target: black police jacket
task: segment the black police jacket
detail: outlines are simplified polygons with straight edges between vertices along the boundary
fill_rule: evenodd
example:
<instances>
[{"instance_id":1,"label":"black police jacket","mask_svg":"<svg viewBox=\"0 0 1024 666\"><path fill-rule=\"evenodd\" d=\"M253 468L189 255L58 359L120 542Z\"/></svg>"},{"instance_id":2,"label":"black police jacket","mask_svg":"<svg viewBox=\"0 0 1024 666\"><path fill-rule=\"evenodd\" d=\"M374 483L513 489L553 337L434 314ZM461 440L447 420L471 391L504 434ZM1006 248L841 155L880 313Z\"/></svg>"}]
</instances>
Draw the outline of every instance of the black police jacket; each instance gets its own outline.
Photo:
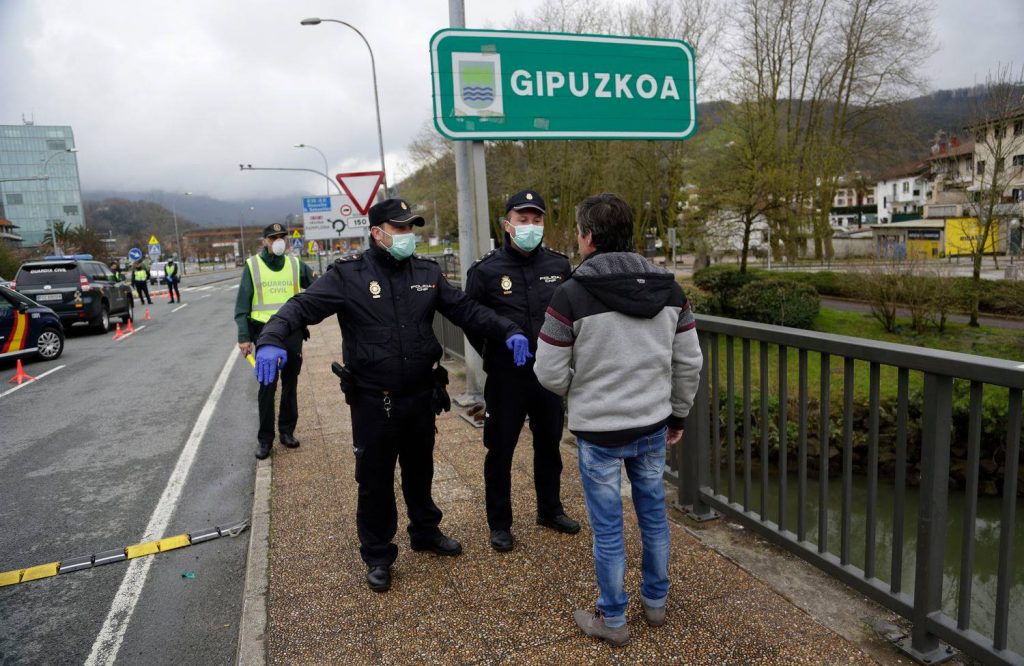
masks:
<instances>
[{"instance_id":1,"label":"black police jacket","mask_svg":"<svg viewBox=\"0 0 1024 666\"><path fill-rule=\"evenodd\" d=\"M385 251L374 245L370 250L348 260L339 260L307 289L289 299L264 327L256 346L270 344L281 347L292 332L336 314L341 328L343 360L361 388L399 393L416 391L430 387L432 366L442 357L442 349L433 332L432 323L436 310L466 331L501 344L511 335L522 332L514 323L479 305L445 279L438 264L431 260L415 256L398 262Z\"/></svg>"},{"instance_id":2,"label":"black police jacket","mask_svg":"<svg viewBox=\"0 0 1024 666\"><path fill-rule=\"evenodd\" d=\"M537 337L544 322L545 312L557 287L571 276L571 264L566 256L553 250L540 246L528 254L524 254L513 247L509 236L506 232L504 245L492 251L473 264L467 275L466 293L473 299L509 319L523 329L529 340L531 353L536 353ZM474 348L483 356L485 371L492 372L515 367L513 360L503 345L496 345L467 331L467 336Z\"/></svg>"}]
</instances>

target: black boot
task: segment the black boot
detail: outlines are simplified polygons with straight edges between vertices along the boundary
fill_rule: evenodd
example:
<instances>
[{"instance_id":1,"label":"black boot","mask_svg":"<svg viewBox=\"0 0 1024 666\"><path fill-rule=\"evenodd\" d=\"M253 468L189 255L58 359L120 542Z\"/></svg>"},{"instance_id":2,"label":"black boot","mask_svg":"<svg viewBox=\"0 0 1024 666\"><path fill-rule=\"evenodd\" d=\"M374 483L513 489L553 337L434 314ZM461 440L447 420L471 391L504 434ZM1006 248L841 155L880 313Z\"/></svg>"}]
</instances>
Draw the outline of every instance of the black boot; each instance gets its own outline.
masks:
<instances>
[{"instance_id":1,"label":"black boot","mask_svg":"<svg viewBox=\"0 0 1024 666\"><path fill-rule=\"evenodd\" d=\"M367 583L371 590L382 593L389 591L391 584L391 570L389 566L379 565L375 566L370 566L366 577Z\"/></svg>"},{"instance_id":2,"label":"black boot","mask_svg":"<svg viewBox=\"0 0 1024 666\"><path fill-rule=\"evenodd\" d=\"M280 433L279 437L281 444L288 448L298 448L300 445L300 441L295 438L292 434Z\"/></svg>"},{"instance_id":3,"label":"black boot","mask_svg":"<svg viewBox=\"0 0 1024 666\"><path fill-rule=\"evenodd\" d=\"M266 458L270 455L272 446L272 442L259 442L255 454L256 458L261 460Z\"/></svg>"}]
</instances>

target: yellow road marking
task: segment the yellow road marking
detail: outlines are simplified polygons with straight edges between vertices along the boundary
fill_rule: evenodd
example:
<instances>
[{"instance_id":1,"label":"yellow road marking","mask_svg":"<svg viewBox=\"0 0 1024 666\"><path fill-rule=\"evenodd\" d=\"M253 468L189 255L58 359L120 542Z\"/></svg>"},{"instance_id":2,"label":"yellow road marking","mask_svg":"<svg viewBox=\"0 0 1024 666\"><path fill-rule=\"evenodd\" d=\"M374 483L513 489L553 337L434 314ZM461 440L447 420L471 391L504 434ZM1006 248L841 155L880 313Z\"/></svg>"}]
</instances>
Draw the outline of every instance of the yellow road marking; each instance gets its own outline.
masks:
<instances>
[{"instance_id":1,"label":"yellow road marking","mask_svg":"<svg viewBox=\"0 0 1024 666\"><path fill-rule=\"evenodd\" d=\"M21 578L24 571L23 569L0 573L0 587L16 584L21 582Z\"/></svg>"}]
</instances>

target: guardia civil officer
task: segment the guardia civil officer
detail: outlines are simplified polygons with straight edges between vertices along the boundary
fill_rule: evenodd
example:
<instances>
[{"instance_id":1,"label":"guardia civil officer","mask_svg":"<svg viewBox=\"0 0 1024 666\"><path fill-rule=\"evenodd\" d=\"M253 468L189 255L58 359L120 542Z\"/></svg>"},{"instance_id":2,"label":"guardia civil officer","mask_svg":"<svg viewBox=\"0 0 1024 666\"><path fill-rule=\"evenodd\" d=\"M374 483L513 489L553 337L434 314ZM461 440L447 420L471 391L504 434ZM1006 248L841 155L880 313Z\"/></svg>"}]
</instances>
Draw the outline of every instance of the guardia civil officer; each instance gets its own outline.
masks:
<instances>
[{"instance_id":1,"label":"guardia civil officer","mask_svg":"<svg viewBox=\"0 0 1024 666\"><path fill-rule=\"evenodd\" d=\"M181 279L179 267L174 256L171 256L165 265L165 278L169 295L169 302L174 304L176 295L179 304L181 299L179 284Z\"/></svg>"},{"instance_id":2,"label":"guardia civil officer","mask_svg":"<svg viewBox=\"0 0 1024 666\"><path fill-rule=\"evenodd\" d=\"M560 476L562 469L559 447L563 426L562 398L541 387L534 374L532 360L522 367L515 366L504 350L471 334L468 339L483 357L486 374L485 395L487 414L484 426L486 509L492 547L501 553L515 547L512 534L511 473L513 454L526 416L533 434L533 472L537 501L537 524L568 534L579 533L580 523L566 516L560 500ZM540 194L532 190L523 190L507 199L504 227L504 244L477 261L468 272L466 292L469 296L520 326L528 336L531 352L535 351L546 309L555 290L572 272L567 256L540 245L544 232L545 204Z\"/></svg>"},{"instance_id":3,"label":"guardia civil officer","mask_svg":"<svg viewBox=\"0 0 1024 666\"><path fill-rule=\"evenodd\" d=\"M263 230L262 248L259 254L249 257L243 267L234 316L238 331L238 345L240 353L244 356L252 352L253 342L257 340L266 323L293 295L312 284L314 275L310 268L296 257L285 255L287 230L281 223L273 223ZM297 384L302 365L302 347L305 331L304 327L299 327L281 340L282 346L287 349L290 361L281 371L281 396L277 427L281 444L289 448L297 448L301 443L293 436L298 417ZM275 400L277 380L261 384L258 392L259 426L255 456L260 460L270 455L275 436Z\"/></svg>"},{"instance_id":4,"label":"guardia civil officer","mask_svg":"<svg viewBox=\"0 0 1024 666\"><path fill-rule=\"evenodd\" d=\"M146 265L141 261L137 261L133 263L132 274L132 283L136 290L140 303L153 304L148 289L148 282L150 277L150 273Z\"/></svg>"},{"instance_id":5,"label":"guardia civil officer","mask_svg":"<svg viewBox=\"0 0 1024 666\"><path fill-rule=\"evenodd\" d=\"M461 545L439 530L442 514L431 497L435 416L443 407L434 404L436 365L443 352L431 329L435 310L472 333L505 347L510 358L526 363L529 343L515 324L480 305L447 282L437 262L414 255L413 227L425 224L402 199L387 199L369 209L371 244L367 251L346 261L338 260L310 289L291 298L268 323L258 341L256 372L260 381L271 381L280 363L286 370L291 360L283 342L296 331L336 314L341 327L344 369L339 371L351 414L358 488L357 523L361 557L368 566L367 582L370 588L383 593L391 587L391 567L399 551L392 541L397 528L394 476L396 460L401 465L402 491L407 505L411 546L415 550L453 556L462 553Z\"/></svg>"}]
</instances>

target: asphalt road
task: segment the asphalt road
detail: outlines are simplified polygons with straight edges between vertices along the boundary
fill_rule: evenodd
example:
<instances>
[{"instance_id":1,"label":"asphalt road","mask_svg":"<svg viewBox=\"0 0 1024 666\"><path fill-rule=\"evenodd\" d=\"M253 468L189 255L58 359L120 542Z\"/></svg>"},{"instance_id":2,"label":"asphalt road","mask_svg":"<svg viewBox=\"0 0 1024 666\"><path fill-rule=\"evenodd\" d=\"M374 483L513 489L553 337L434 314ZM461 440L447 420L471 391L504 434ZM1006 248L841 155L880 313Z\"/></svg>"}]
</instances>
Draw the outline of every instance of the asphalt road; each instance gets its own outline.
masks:
<instances>
[{"instance_id":1,"label":"asphalt road","mask_svg":"<svg viewBox=\"0 0 1024 666\"><path fill-rule=\"evenodd\" d=\"M62 365L61 369L0 398L0 572L90 554L249 518L255 473L256 385L249 365L238 355L232 314L239 271L186 278L182 292L185 308L154 297L150 321L142 321L143 307L136 309L136 334L119 341L75 329L69 336L63 356L55 362L27 362L25 371L34 376ZM125 604L129 563L119 563L0 588L0 664L137 663L230 663L235 655L245 572L248 532L237 538L225 538L131 561L151 560L133 608ZM191 447L195 454L176 503L161 502L178 461ZM200 439L192 435L223 371L225 382ZM145 535L159 503L167 517L164 533ZM11 388L13 363L0 365L0 395ZM98 641L97 636L113 637L124 626L123 640Z\"/></svg>"}]
</instances>

